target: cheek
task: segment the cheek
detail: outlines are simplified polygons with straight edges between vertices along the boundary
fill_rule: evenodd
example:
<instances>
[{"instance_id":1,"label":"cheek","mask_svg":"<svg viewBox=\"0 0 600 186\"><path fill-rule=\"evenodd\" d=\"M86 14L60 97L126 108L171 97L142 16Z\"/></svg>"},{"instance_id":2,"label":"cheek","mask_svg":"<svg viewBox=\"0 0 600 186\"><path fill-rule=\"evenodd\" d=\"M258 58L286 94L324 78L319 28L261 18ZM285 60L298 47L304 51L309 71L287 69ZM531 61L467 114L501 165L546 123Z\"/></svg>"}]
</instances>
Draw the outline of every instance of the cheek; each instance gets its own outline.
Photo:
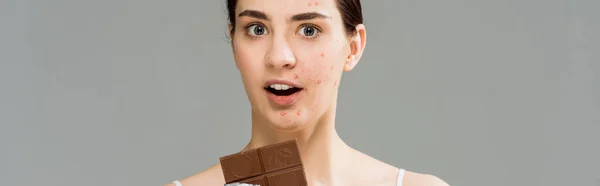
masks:
<instances>
[{"instance_id":1,"label":"cheek","mask_svg":"<svg viewBox=\"0 0 600 186\"><path fill-rule=\"evenodd\" d=\"M336 54L331 54L326 51L320 51L312 54L309 59L309 63L301 69L301 74L295 74L294 78L298 78L304 75L309 82L311 84L319 86L327 85L331 84L332 86L337 85L337 78L338 70L342 68L336 60L338 58Z\"/></svg>"},{"instance_id":2,"label":"cheek","mask_svg":"<svg viewBox=\"0 0 600 186\"><path fill-rule=\"evenodd\" d=\"M257 55L260 51L253 50L249 48L244 48L238 47L238 49L234 49L235 53L234 60L235 58L235 63L242 77L244 84L249 85L258 82L261 77L263 70L263 64L259 54ZM255 86L250 86L253 87Z\"/></svg>"},{"instance_id":3,"label":"cheek","mask_svg":"<svg viewBox=\"0 0 600 186\"><path fill-rule=\"evenodd\" d=\"M259 55L265 52L260 50L261 47L251 47L247 46L250 44L242 41L238 41L234 43L234 45L233 49L235 62L239 70L243 72L247 71L256 70L262 67L262 59L264 59L262 55Z\"/></svg>"},{"instance_id":4,"label":"cheek","mask_svg":"<svg viewBox=\"0 0 600 186\"><path fill-rule=\"evenodd\" d=\"M304 68L300 68L302 73L300 76L301 79L307 79L311 84L316 86L320 89L327 87L336 87L338 84L338 80L343 70L344 60L344 52L345 46L336 38L331 38L327 37L327 41L318 44L313 50L307 51L304 56L306 57L303 64Z\"/></svg>"}]
</instances>

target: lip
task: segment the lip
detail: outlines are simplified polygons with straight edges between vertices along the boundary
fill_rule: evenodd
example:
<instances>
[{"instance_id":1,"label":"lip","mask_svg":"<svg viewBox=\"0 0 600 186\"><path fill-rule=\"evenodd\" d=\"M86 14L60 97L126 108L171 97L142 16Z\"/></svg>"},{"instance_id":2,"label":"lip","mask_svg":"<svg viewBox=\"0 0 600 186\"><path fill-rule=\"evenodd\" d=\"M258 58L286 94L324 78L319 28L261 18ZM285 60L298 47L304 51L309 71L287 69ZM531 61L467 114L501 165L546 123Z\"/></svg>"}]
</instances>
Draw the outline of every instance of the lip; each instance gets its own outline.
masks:
<instances>
[{"instance_id":1,"label":"lip","mask_svg":"<svg viewBox=\"0 0 600 186\"><path fill-rule=\"evenodd\" d=\"M297 83L295 83L291 81L280 79L270 79L272 80L268 80L264 85L264 87L267 87L271 85L272 84L283 84L298 88L303 88Z\"/></svg>"},{"instance_id":2,"label":"lip","mask_svg":"<svg viewBox=\"0 0 600 186\"><path fill-rule=\"evenodd\" d=\"M287 96L279 96L272 93L267 90L264 91L267 93L267 96L271 102L272 103L278 106L283 107L288 107L294 105L296 102L300 97L304 91L303 89L299 91Z\"/></svg>"},{"instance_id":3,"label":"lip","mask_svg":"<svg viewBox=\"0 0 600 186\"><path fill-rule=\"evenodd\" d=\"M273 80L268 80L264 86L264 87L268 87L272 84L283 84L291 86L296 88L300 88L301 90L290 95L286 96L280 96L276 95L265 89L266 90L264 90L271 103L272 103L280 107L288 107L295 104L297 100L299 100L301 95L303 94L304 90L298 83L295 83L291 81L280 79L271 79Z\"/></svg>"}]
</instances>

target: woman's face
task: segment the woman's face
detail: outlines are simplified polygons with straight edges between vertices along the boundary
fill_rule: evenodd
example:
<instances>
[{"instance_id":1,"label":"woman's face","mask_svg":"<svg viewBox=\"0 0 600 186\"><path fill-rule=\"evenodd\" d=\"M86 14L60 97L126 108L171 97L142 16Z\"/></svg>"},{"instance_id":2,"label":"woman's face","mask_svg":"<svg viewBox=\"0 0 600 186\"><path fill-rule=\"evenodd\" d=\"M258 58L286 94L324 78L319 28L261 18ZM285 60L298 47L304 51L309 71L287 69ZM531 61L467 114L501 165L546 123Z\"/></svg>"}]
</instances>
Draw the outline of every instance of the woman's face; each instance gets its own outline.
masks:
<instances>
[{"instance_id":1,"label":"woman's face","mask_svg":"<svg viewBox=\"0 0 600 186\"><path fill-rule=\"evenodd\" d=\"M239 0L235 11L236 21L232 37L234 58L242 77L243 83L252 107L253 111L273 128L280 130L291 131L299 130L309 123L314 123L330 108L336 96L342 72L350 70L358 60L353 52L352 45L353 39L346 34L341 16L336 6L335 0Z\"/></svg>"}]
</instances>

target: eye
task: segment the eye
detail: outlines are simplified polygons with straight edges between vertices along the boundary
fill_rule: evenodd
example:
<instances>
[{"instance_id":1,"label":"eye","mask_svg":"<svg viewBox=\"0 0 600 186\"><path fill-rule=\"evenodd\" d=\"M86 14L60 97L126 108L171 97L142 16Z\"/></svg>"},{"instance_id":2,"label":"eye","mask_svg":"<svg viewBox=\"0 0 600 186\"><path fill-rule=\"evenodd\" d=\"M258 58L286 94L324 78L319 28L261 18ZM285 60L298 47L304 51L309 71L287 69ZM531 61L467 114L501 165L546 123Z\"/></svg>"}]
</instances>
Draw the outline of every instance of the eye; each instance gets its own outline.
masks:
<instances>
[{"instance_id":1,"label":"eye","mask_svg":"<svg viewBox=\"0 0 600 186\"><path fill-rule=\"evenodd\" d=\"M301 29L298 30L298 34L300 34L306 37L313 38L311 37L316 37L320 32L320 31L316 26L310 25L305 25L299 28Z\"/></svg>"},{"instance_id":2,"label":"eye","mask_svg":"<svg viewBox=\"0 0 600 186\"><path fill-rule=\"evenodd\" d=\"M268 33L265 27L261 25L257 24L254 24L249 26L246 29L247 33L252 36L260 36Z\"/></svg>"}]
</instances>

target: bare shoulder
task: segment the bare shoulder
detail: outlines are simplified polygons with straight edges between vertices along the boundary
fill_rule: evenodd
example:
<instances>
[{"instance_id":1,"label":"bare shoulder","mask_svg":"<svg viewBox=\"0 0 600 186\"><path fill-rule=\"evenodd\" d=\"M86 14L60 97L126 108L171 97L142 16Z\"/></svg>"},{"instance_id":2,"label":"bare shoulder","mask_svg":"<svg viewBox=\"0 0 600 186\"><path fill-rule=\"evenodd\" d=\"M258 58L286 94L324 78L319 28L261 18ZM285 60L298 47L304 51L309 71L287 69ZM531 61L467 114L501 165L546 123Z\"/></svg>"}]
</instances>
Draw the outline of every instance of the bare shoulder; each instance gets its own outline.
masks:
<instances>
[{"instance_id":1,"label":"bare shoulder","mask_svg":"<svg viewBox=\"0 0 600 186\"><path fill-rule=\"evenodd\" d=\"M195 174L184 179L180 180L179 180L182 185L183 186L191 186L212 185L224 185L225 183L220 164L217 164L201 172ZM173 183L169 183L165 185L163 186L175 186L175 184Z\"/></svg>"},{"instance_id":2,"label":"bare shoulder","mask_svg":"<svg viewBox=\"0 0 600 186\"><path fill-rule=\"evenodd\" d=\"M361 162L350 166L343 168L348 171L348 181L350 182L344 185L361 185L382 186L397 185L397 178L399 169L383 161L377 159L373 157L359 151L355 150L353 154L349 156L351 160L349 161L357 162Z\"/></svg>"},{"instance_id":3,"label":"bare shoulder","mask_svg":"<svg viewBox=\"0 0 600 186\"><path fill-rule=\"evenodd\" d=\"M405 171L405 173L402 186L448 186L450 185L438 177L433 175L420 173L413 172L409 171Z\"/></svg>"},{"instance_id":4,"label":"bare shoulder","mask_svg":"<svg viewBox=\"0 0 600 186\"><path fill-rule=\"evenodd\" d=\"M353 183L360 183L356 185L397 185L398 175L400 169L396 167L374 158L365 154L359 154L359 156L353 158L357 161L362 163L358 165L359 170L369 170L367 171L361 171L360 175L351 176L354 178L361 179L359 180L354 180ZM419 173L405 170L402 183L402 186L448 186L450 185L438 177L430 174Z\"/></svg>"}]
</instances>

